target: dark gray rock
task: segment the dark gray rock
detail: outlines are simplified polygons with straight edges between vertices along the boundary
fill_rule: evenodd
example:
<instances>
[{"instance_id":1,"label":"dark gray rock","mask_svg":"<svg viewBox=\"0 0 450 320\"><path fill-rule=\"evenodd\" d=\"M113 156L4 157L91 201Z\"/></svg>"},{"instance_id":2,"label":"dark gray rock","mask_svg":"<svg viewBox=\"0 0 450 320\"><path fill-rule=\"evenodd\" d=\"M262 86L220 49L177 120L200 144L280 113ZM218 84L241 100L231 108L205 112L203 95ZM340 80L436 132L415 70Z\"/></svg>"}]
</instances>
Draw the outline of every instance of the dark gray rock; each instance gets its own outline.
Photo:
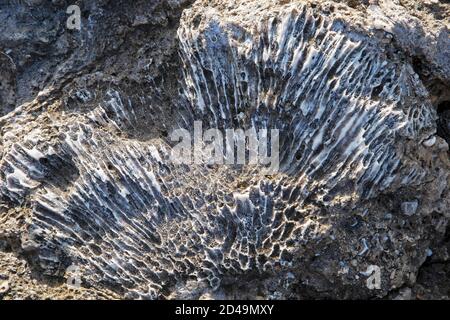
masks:
<instances>
[{"instance_id":1,"label":"dark gray rock","mask_svg":"<svg viewBox=\"0 0 450 320\"><path fill-rule=\"evenodd\" d=\"M413 286L430 249L437 247L444 237L449 216L449 172L448 145L436 129L441 116L434 104L446 98L436 92L447 84L448 44L443 36L430 39L429 34L443 31L441 22L432 27L415 18L404 7L385 1L356 9L330 1L196 1L81 1L82 27L80 31L65 29L66 1L2 5L0 18L9 21L0 34L0 62L6 71L1 76L0 235L15 252L24 256L36 272L50 278L63 279L69 266L79 267L83 286L112 291L125 298L271 298L357 298L388 297L398 289ZM261 166L178 165L171 162L169 133L178 128L192 129L195 121L202 121L205 128L280 129L280 172L268 176ZM411 58L422 54L432 86L426 80ZM404 289L393 297L409 298L412 290Z\"/></svg>"}]
</instances>

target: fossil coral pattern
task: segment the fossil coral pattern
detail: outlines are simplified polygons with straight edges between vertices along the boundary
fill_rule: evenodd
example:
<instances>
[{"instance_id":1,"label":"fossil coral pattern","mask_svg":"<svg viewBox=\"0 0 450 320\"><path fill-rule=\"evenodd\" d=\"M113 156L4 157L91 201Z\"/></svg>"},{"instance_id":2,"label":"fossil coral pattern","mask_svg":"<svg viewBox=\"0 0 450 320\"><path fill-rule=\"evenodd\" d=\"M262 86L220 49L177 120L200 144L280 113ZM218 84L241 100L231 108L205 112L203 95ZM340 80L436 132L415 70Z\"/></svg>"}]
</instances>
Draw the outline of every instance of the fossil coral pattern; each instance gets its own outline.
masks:
<instances>
[{"instance_id":1,"label":"fossil coral pattern","mask_svg":"<svg viewBox=\"0 0 450 320\"><path fill-rule=\"evenodd\" d=\"M187 290L194 298L209 292L217 294L248 284L267 287L273 298L290 297L289 286L295 283L327 296L341 294L345 297L372 294L366 285L364 271L375 262L369 252L385 261L381 293L402 285L418 265L410 262L426 258L425 247L417 244L425 232L413 239L414 230L428 214L427 205L439 201L446 184L446 174L433 172L433 165L423 166L419 157L406 154L406 149L412 142L437 154L437 143L419 144L434 139L436 114L428 100L421 98L427 93L409 65L383 51L379 43L362 32L353 30L343 21L322 15L318 9L298 2L277 5L273 11L250 0L230 10L200 2L184 12L178 31L180 63L179 92L172 128L192 128L194 120L202 120L205 126L221 128L280 128L281 148L279 173L266 177L260 167L193 165L175 165L170 160L171 142L166 138L140 140L121 134L139 124L138 104L119 89L110 88L92 111L57 113L49 126L41 126L47 115L41 114L30 124L25 125L27 112L8 114L1 119L13 128L3 136L3 153L0 164L0 193L3 204L29 209L21 239L22 247L33 254L39 268L47 275L61 276L70 264L81 266L84 282L94 286L104 286L129 297L158 298L184 297ZM405 226L404 217L388 213L391 209L415 198L416 206L408 219L411 229ZM84 87L72 95L81 105L95 100L96 91ZM431 200L422 200L417 188L428 183L441 186ZM331 281L354 287L337 293L322 288ZM375 236L370 232L384 219L391 219L390 229L380 229ZM384 196L405 192L388 205ZM149 113L165 112L153 105ZM413 245L404 244L407 237Z\"/></svg>"}]
</instances>

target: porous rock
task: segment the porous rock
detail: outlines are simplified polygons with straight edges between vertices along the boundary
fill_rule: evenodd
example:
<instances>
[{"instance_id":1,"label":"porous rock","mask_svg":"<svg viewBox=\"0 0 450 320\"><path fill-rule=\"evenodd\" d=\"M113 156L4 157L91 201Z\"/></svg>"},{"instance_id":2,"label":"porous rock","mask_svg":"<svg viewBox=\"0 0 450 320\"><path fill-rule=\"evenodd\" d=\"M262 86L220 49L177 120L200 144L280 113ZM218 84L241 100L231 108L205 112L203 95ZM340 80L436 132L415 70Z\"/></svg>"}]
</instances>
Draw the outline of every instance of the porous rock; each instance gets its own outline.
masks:
<instances>
[{"instance_id":1,"label":"porous rock","mask_svg":"<svg viewBox=\"0 0 450 320\"><path fill-rule=\"evenodd\" d=\"M42 75L38 77L23 58L28 49L19 38L10 39L12 47L23 52L0 56L0 61L7 66L6 106L0 121L2 136L0 166L0 237L37 272L49 278L63 278L68 266L79 266L83 286L112 292L126 298L290 298L356 298L385 297L400 288L413 286L430 247L437 246L444 237L449 216L449 174L448 147L442 137L436 136L436 144L424 144L436 131L439 116L435 106L437 87L448 85L448 42L441 22L428 27L394 0L355 8L332 1L174 1L114 3L98 0L85 5L90 19L78 33L65 31L51 23L36 31L53 37L47 42L35 45L45 51L52 47L68 53L64 58L46 55L43 62L34 60L33 65L43 64ZM169 158L173 144L166 134L178 128L192 129L195 120L209 128L280 129L280 171L268 176L260 166L176 165ZM417 70L411 57L424 55L431 86ZM35 94L23 91L24 82L33 77L38 81ZM16 70L9 58L15 54L23 68ZM368 286L374 277L379 276L379 286ZM120 22L119 27L111 29L107 21ZM404 205L414 198L419 206ZM429 41L428 33L441 35ZM413 28L408 37L404 31L406 27ZM11 90L21 94L12 99ZM17 83L9 80L15 72Z\"/></svg>"}]
</instances>

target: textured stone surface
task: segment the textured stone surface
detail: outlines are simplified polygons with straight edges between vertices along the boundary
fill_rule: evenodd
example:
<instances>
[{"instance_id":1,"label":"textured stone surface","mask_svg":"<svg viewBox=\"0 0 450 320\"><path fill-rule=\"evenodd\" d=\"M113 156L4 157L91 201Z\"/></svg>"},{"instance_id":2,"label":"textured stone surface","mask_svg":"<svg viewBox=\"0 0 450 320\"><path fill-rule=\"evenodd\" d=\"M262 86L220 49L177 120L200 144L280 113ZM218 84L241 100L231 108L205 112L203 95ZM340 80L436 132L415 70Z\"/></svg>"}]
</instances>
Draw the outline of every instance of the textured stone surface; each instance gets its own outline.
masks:
<instances>
[{"instance_id":1,"label":"textured stone surface","mask_svg":"<svg viewBox=\"0 0 450 320\"><path fill-rule=\"evenodd\" d=\"M82 288L75 297L168 298L322 298L411 298L413 294L424 296L423 288L416 285L420 267L432 256L441 256L440 263L449 260L443 245L449 216L449 160L445 132L450 60L447 22L449 5L437 3L444 20L431 15L435 9L423 12L409 2L383 1L360 2L304 1L98 1L81 2L84 22L80 31L65 31L65 1L55 1L38 8L25 2L3 6L0 15L13 23L2 33L0 62L6 72L1 74L0 241L4 246L3 261L13 261L9 251L24 259L41 284L51 280L63 287L69 266L76 265L81 269ZM174 165L169 159L172 143L167 135L176 128L191 128L197 119L207 128L276 128L280 130L280 172L269 176L258 166ZM380 286L370 287L373 271L380 270ZM7 276L8 294L21 297ZM35 298L53 296L41 288ZM31 21L23 15L30 10L37 13Z\"/></svg>"}]
</instances>

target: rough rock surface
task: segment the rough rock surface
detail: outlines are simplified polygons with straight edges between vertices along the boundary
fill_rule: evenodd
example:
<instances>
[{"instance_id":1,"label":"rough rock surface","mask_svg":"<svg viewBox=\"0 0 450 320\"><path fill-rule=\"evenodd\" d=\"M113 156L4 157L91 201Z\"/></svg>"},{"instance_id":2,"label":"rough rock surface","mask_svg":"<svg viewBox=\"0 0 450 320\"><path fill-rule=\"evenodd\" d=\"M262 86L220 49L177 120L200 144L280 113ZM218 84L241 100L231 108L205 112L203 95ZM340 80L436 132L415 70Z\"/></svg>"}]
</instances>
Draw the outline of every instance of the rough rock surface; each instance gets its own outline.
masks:
<instances>
[{"instance_id":1,"label":"rough rock surface","mask_svg":"<svg viewBox=\"0 0 450 320\"><path fill-rule=\"evenodd\" d=\"M148 298L152 299L243 298L288 299L319 298L449 298L448 230L449 209L450 73L449 5L442 1L369 1L269 0L127 1L23 1L0 3L0 18L6 22L0 28L0 135L0 298ZM177 165L168 160L173 143L168 135L176 128L192 128L199 119L205 128L280 129L280 171L268 176L260 166ZM66 8L75 3L83 10L81 30L66 30ZM80 268L81 288L68 289L66 283L71 265Z\"/></svg>"}]
</instances>

